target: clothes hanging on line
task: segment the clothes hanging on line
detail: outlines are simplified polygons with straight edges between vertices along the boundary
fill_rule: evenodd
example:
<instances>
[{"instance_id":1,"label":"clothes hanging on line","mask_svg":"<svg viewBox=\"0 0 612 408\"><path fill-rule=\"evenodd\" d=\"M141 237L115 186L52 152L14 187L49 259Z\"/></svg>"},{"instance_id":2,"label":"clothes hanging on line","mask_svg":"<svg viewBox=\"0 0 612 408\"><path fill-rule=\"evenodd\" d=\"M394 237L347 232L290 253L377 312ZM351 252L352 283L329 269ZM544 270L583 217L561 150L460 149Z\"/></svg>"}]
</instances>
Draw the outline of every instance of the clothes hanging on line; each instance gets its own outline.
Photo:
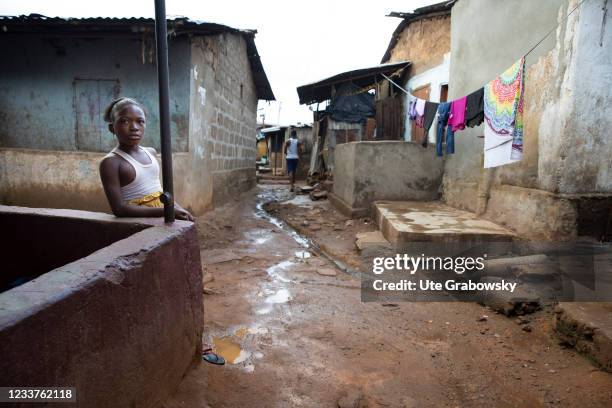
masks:
<instances>
[{"instance_id":1,"label":"clothes hanging on line","mask_svg":"<svg viewBox=\"0 0 612 408\"><path fill-rule=\"evenodd\" d=\"M418 98L417 99L415 105L416 116L416 120L415 120L417 128L418 127L423 127L424 120L425 106L425 100Z\"/></svg>"},{"instance_id":2,"label":"clothes hanging on line","mask_svg":"<svg viewBox=\"0 0 612 408\"><path fill-rule=\"evenodd\" d=\"M484 126L484 167L488 168L500 166L521 160L523 151L523 123L522 119L525 59L523 57L495 79L485 85L483 94Z\"/></svg>"},{"instance_id":3,"label":"clothes hanging on line","mask_svg":"<svg viewBox=\"0 0 612 408\"><path fill-rule=\"evenodd\" d=\"M417 98L411 95L409 103L408 114L409 120L415 120L417 116L416 109L416 104Z\"/></svg>"},{"instance_id":4,"label":"clothes hanging on line","mask_svg":"<svg viewBox=\"0 0 612 408\"><path fill-rule=\"evenodd\" d=\"M429 140L428 134L430 129L432 125L437 112L438 104L433 102L425 101L425 104L423 118L423 126L424 130L423 137L421 144L424 148L428 146L428 138Z\"/></svg>"},{"instance_id":5,"label":"clothes hanging on line","mask_svg":"<svg viewBox=\"0 0 612 408\"><path fill-rule=\"evenodd\" d=\"M450 125L447 126L449 115L450 115L451 103L446 102L444 103L440 103L437 110L438 118L437 130L436 137L436 150L437 156L443 156L443 151L442 146L444 137L446 140L446 154L454 154L454 133ZM446 135L444 131L446 127Z\"/></svg>"},{"instance_id":6,"label":"clothes hanging on line","mask_svg":"<svg viewBox=\"0 0 612 408\"><path fill-rule=\"evenodd\" d=\"M470 127L474 127L480 125L484 120L484 113L483 100L484 88L480 88L480 89L472 93L467 96L465 118L465 122L466 126Z\"/></svg>"},{"instance_id":7,"label":"clothes hanging on line","mask_svg":"<svg viewBox=\"0 0 612 408\"><path fill-rule=\"evenodd\" d=\"M432 125L437 112L438 107L438 103L426 101L425 103L424 116L424 120L423 127L427 133L430 129Z\"/></svg>"},{"instance_id":8,"label":"clothes hanging on line","mask_svg":"<svg viewBox=\"0 0 612 408\"><path fill-rule=\"evenodd\" d=\"M465 129L465 120L466 102L467 98L465 96L454 100L451 102L450 113L448 121L448 125L452 126L453 133L454 132Z\"/></svg>"}]
</instances>

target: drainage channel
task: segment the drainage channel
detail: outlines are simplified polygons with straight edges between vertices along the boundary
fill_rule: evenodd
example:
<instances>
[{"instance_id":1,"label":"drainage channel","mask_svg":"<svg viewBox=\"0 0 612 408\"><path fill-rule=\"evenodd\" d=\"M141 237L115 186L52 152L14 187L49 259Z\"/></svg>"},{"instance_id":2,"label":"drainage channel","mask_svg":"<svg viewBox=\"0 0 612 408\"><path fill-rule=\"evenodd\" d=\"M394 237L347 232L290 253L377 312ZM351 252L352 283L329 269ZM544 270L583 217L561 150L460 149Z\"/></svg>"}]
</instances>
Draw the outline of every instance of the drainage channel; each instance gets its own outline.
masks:
<instances>
[{"instance_id":1,"label":"drainage channel","mask_svg":"<svg viewBox=\"0 0 612 408\"><path fill-rule=\"evenodd\" d=\"M260 193L257 197L257 201L255 214L258 218L266 220L286 233L301 246L305 249L315 253L319 256L326 259L335 265L335 267L344 273L359 279L367 277L367 275L360 271L350 267L340 260L336 258L331 254L319 247L315 242L300 234L293 228L285 222L274 216L264 209L264 205L275 202L283 203L275 197L271 199L268 194Z\"/></svg>"}]
</instances>

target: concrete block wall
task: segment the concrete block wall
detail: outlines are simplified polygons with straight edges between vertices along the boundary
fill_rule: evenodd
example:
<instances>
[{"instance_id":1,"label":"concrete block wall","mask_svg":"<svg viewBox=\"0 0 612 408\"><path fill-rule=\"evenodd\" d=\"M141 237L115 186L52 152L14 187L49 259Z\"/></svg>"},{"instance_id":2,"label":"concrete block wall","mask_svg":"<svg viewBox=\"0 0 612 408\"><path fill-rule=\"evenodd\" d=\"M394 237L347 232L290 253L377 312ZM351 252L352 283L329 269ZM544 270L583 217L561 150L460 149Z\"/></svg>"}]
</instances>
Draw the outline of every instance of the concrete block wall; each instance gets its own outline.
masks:
<instances>
[{"instance_id":1,"label":"concrete block wall","mask_svg":"<svg viewBox=\"0 0 612 408\"><path fill-rule=\"evenodd\" d=\"M233 34L223 34L212 39L217 42L217 64L213 65L215 72L214 105L214 114L210 126L211 166L213 178L213 204L223 203L240 192L255 186L255 164L257 152L255 141L257 98L255 85L247 56L245 39L241 36Z\"/></svg>"}]
</instances>

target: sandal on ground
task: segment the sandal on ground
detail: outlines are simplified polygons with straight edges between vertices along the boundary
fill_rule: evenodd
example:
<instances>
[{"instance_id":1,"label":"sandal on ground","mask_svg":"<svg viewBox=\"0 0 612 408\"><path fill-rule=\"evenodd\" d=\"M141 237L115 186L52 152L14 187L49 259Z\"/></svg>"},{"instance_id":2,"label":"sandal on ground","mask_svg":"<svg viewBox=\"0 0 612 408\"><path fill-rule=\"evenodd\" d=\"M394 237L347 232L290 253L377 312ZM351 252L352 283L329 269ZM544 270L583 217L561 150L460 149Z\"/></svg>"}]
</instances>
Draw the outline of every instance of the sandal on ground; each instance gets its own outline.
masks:
<instances>
[{"instance_id":1,"label":"sandal on ground","mask_svg":"<svg viewBox=\"0 0 612 408\"><path fill-rule=\"evenodd\" d=\"M219 365L224 365L225 363L225 359L221 356L218 355L214 353L210 353L202 355L202 359L207 362L212 364Z\"/></svg>"},{"instance_id":2,"label":"sandal on ground","mask_svg":"<svg viewBox=\"0 0 612 408\"><path fill-rule=\"evenodd\" d=\"M212 348L207 348L202 351L202 358L203 360L212 364L220 365L224 365L225 364L225 360L223 357L212 352Z\"/></svg>"}]
</instances>

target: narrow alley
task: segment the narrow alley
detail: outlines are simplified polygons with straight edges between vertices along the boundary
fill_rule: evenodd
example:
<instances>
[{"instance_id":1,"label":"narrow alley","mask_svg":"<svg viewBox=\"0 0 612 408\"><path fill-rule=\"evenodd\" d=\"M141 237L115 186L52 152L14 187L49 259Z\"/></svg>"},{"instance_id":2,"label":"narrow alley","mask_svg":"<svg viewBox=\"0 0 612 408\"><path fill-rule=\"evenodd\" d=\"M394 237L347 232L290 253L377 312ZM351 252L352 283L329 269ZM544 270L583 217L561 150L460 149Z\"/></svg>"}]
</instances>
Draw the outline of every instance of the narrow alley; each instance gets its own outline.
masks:
<instances>
[{"instance_id":1,"label":"narrow alley","mask_svg":"<svg viewBox=\"0 0 612 408\"><path fill-rule=\"evenodd\" d=\"M0 249L0 406L91 408L595 408L612 407L612 48L612 0L399 0L369 2L314 0L268 4L243 0L200 2L178 0L82 1L5 0L0 2L0 225L4 239Z\"/></svg>"},{"instance_id":2,"label":"narrow alley","mask_svg":"<svg viewBox=\"0 0 612 408\"><path fill-rule=\"evenodd\" d=\"M609 406L612 402L612 377L597 369L583 356L563 346L550 334L552 310L544 310L530 316L529 332L519 321L496 313L475 303L374 303L360 302L360 280L344 272L317 250L317 246L262 208L265 202L293 199L285 186L260 186L234 202L198 218L205 287L204 298L205 321L203 347L212 346L229 363L224 366L200 364L185 376L176 394L164 404L165 408L190 407L463 407ZM326 200L309 203L337 221L335 242L339 251L350 251L355 234L343 232L346 220Z\"/></svg>"}]
</instances>

